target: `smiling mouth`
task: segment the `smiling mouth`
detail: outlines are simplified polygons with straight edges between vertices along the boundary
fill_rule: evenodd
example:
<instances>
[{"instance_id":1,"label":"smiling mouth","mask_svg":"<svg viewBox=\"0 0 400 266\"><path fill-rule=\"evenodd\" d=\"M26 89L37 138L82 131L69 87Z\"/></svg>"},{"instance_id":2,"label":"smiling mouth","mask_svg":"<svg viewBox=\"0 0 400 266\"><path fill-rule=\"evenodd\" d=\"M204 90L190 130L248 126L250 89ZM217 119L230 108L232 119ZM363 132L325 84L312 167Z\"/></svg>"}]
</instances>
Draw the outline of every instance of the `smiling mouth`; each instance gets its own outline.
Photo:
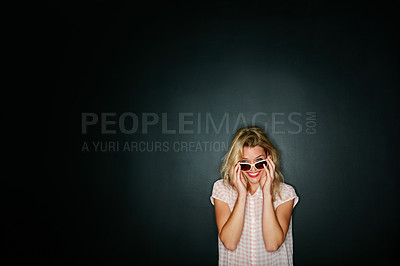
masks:
<instances>
[{"instance_id":1,"label":"smiling mouth","mask_svg":"<svg viewBox=\"0 0 400 266\"><path fill-rule=\"evenodd\" d=\"M261 171L254 173L247 172L249 173L247 173L250 177L254 178L258 176Z\"/></svg>"}]
</instances>

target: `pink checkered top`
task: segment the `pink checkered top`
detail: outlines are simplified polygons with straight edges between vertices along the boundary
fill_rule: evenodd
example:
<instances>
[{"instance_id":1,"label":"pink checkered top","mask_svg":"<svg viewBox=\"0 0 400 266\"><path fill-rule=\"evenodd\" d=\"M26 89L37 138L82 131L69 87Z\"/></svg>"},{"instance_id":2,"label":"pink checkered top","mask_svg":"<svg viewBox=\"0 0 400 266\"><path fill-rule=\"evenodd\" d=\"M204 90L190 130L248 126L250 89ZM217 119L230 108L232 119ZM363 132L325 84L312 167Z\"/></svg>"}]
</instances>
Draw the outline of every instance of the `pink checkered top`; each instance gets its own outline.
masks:
<instances>
[{"instance_id":1,"label":"pink checkered top","mask_svg":"<svg viewBox=\"0 0 400 266\"><path fill-rule=\"evenodd\" d=\"M292 225L292 216L291 218L286 238L282 245L275 252L268 252L265 247L262 232L263 193L260 186L253 195L248 193L245 210L245 219L241 237L234 251L226 249L218 235L219 257L219 265L293 265L293 248ZM237 198L237 192L230 187L224 184L221 178L214 183L212 194L210 198L212 204L214 205L214 198L218 199L228 204L232 212ZM287 184L282 182L280 187L282 199L278 197L273 204L275 210L279 205L294 198L294 208L298 202L299 198L296 193L293 187Z\"/></svg>"}]
</instances>

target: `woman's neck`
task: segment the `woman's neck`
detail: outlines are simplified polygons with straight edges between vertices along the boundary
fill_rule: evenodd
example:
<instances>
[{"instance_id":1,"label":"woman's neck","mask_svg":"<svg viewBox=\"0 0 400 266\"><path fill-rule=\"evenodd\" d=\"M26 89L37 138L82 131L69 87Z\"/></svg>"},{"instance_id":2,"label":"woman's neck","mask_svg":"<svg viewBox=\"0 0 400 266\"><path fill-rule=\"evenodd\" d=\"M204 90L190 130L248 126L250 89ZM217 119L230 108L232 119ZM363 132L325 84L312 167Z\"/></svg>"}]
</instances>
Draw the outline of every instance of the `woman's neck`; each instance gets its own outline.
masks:
<instances>
[{"instance_id":1,"label":"woman's neck","mask_svg":"<svg viewBox=\"0 0 400 266\"><path fill-rule=\"evenodd\" d=\"M255 184L250 184L250 194L253 195L257 190L259 186L259 183Z\"/></svg>"}]
</instances>

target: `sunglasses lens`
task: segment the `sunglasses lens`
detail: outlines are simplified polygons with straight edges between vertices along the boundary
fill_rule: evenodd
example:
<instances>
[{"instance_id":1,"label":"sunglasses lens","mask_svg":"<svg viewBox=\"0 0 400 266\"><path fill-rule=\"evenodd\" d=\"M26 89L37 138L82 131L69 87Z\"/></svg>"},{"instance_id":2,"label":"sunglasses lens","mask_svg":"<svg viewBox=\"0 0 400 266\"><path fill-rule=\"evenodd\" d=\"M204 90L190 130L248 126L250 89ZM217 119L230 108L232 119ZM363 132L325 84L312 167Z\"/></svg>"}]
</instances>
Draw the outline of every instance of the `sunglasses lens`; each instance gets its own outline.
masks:
<instances>
[{"instance_id":1,"label":"sunglasses lens","mask_svg":"<svg viewBox=\"0 0 400 266\"><path fill-rule=\"evenodd\" d=\"M267 162L265 161L261 162L260 162L256 164L255 163L255 167L258 169L263 169L264 168L263 165L267 165Z\"/></svg>"},{"instance_id":2,"label":"sunglasses lens","mask_svg":"<svg viewBox=\"0 0 400 266\"><path fill-rule=\"evenodd\" d=\"M241 170L244 171L249 171L251 168L252 167L248 164L241 164Z\"/></svg>"}]
</instances>

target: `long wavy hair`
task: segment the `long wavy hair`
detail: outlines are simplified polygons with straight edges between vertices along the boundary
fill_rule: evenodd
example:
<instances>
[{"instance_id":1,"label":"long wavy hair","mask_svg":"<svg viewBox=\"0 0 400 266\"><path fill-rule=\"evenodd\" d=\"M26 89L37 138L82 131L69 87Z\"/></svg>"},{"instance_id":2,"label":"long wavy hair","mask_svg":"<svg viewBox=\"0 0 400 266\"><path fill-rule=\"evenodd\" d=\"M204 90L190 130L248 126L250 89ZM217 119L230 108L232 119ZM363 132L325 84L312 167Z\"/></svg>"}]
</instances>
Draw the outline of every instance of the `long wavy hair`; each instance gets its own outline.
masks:
<instances>
[{"instance_id":1,"label":"long wavy hair","mask_svg":"<svg viewBox=\"0 0 400 266\"><path fill-rule=\"evenodd\" d=\"M234 173L234 165L239 161L243 159L243 147L252 147L261 146L265 151L265 155L270 154L275 165L275 177L271 187L272 201L275 201L277 196L281 197L280 192L280 183L285 181L281 171L279 161L279 153L269 140L264 130L257 126L246 126L238 129L233 138L229 149L222 159L222 165L219 172L225 184L230 185L235 191L236 189L233 183ZM250 191L250 185L245 175L244 175L247 185L247 190Z\"/></svg>"}]
</instances>

